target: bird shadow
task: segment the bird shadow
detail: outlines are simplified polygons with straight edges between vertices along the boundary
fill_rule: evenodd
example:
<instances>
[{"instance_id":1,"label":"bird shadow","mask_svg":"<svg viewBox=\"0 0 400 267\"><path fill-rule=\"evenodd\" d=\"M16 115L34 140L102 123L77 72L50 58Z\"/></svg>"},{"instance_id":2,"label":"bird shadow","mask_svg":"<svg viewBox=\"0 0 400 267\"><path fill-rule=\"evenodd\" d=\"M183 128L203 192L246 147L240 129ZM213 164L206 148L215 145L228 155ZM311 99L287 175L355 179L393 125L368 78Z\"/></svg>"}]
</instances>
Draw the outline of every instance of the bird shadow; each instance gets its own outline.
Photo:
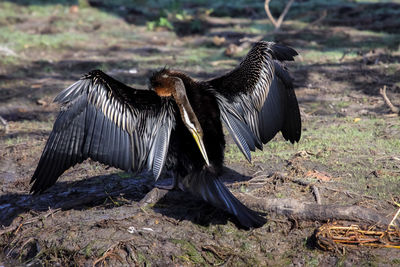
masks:
<instances>
[{"instance_id":1,"label":"bird shadow","mask_svg":"<svg viewBox=\"0 0 400 267\"><path fill-rule=\"evenodd\" d=\"M154 188L154 181L145 176L127 176L126 174L116 173L115 174L96 176L74 182L66 181L57 182L55 185L40 195L32 195L27 192L7 193L0 196L0 225L6 227L15 224L15 220L23 214L27 212L37 216L44 212L51 210L60 209L64 211L71 210L89 210L92 208L101 206L107 209L115 207L113 199L122 196L122 201L118 200L118 206L124 205L137 207L133 210L139 212L142 208L138 203L148 193ZM179 190L170 190L167 194L154 204L149 206L156 212L179 221L186 220L199 225L205 226L222 224L226 224L228 220L232 221L239 227L241 227L235 217L226 212L214 207L190 194ZM245 181L251 179L251 177L243 175L230 168L225 168L224 173L221 178L228 183L239 181ZM104 204L108 202L112 205Z\"/></svg>"}]
</instances>

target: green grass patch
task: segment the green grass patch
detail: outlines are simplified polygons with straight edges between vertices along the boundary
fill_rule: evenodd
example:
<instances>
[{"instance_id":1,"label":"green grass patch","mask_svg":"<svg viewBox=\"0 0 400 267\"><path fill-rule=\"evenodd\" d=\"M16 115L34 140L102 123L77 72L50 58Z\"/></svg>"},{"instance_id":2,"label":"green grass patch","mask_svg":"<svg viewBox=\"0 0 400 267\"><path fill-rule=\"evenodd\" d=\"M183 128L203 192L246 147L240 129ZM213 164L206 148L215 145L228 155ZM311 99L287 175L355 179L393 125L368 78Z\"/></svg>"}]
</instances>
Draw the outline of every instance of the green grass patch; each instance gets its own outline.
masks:
<instances>
[{"instance_id":1,"label":"green grass patch","mask_svg":"<svg viewBox=\"0 0 400 267\"><path fill-rule=\"evenodd\" d=\"M323 51L319 50L303 50L301 54L303 60L299 63L308 64L312 63L331 62L338 63L343 56L346 50L342 49L336 49L334 50ZM356 52L350 52L345 55L346 59L353 59L357 57L358 56Z\"/></svg>"},{"instance_id":2,"label":"green grass patch","mask_svg":"<svg viewBox=\"0 0 400 267\"><path fill-rule=\"evenodd\" d=\"M66 32L54 34L35 34L27 33L10 28L0 28L0 42L11 48L15 51L20 51L28 48L57 49L75 46L78 42L82 43L88 40L88 36L84 34L79 34L71 32Z\"/></svg>"},{"instance_id":3,"label":"green grass patch","mask_svg":"<svg viewBox=\"0 0 400 267\"><path fill-rule=\"evenodd\" d=\"M253 162L277 162L283 165L285 160L290 160L298 151L307 151L310 156L307 160L318 169L326 171L336 177L342 177L339 182L356 190L381 197L388 198L397 191L396 186L400 185L400 168L395 159L400 153L400 122L396 119L385 119L364 117L356 123L352 117L346 118L329 118L329 124L323 118L303 123L303 132L299 144L293 145L283 139L280 134L273 140L264 146L264 151L252 152ZM225 156L228 163L237 162L246 163L245 158L235 144L227 146ZM378 174L378 179L370 175L373 171Z\"/></svg>"},{"instance_id":4,"label":"green grass patch","mask_svg":"<svg viewBox=\"0 0 400 267\"><path fill-rule=\"evenodd\" d=\"M185 254L177 257L187 262L190 262L199 265L205 265L206 263L200 252L198 252L196 248L193 244L186 240L174 239L170 241L175 244L179 244L184 253Z\"/></svg>"}]
</instances>

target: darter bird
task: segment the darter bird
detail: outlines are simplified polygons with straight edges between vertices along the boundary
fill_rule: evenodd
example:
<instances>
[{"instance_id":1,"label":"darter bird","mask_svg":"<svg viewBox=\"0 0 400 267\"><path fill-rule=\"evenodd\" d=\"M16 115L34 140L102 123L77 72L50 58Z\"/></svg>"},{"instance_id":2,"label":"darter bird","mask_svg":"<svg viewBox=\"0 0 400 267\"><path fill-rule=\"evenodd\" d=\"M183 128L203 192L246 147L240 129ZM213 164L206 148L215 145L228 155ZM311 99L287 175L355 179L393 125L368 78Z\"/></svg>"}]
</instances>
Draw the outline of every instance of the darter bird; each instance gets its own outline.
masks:
<instances>
[{"instance_id":1,"label":"darter bird","mask_svg":"<svg viewBox=\"0 0 400 267\"><path fill-rule=\"evenodd\" d=\"M301 121L299 109L291 78L283 61L293 61L298 52L291 48L271 42L262 41L254 44L248 54L234 70L220 77L205 81L198 81L181 72L165 69L156 72L150 79L150 90L141 90L130 87L97 70L91 71L58 95L54 100L61 104L61 108L32 179L33 185L30 192L40 193L52 186L64 171L88 158L130 172L137 173L148 171L157 179L165 167L174 174L173 184L168 188L179 188L196 196L234 215L243 227L261 227L266 221L260 214L244 206L226 187L220 179L223 167L225 141L222 124L226 127L236 144L247 159L251 162L251 152L260 149L278 133L282 132L283 137L293 143L299 141L301 133Z\"/></svg>"}]
</instances>

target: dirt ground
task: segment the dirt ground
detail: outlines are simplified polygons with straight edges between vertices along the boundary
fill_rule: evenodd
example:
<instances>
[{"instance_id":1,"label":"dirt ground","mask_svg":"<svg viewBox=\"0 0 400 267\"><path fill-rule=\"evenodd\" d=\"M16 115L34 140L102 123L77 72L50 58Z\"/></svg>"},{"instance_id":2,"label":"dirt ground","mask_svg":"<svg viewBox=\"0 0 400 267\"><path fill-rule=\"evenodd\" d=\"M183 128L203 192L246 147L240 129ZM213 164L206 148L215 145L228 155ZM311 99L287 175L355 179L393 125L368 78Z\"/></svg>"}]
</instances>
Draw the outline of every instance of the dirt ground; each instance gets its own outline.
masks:
<instances>
[{"instance_id":1,"label":"dirt ground","mask_svg":"<svg viewBox=\"0 0 400 267\"><path fill-rule=\"evenodd\" d=\"M117 1L55 1L51 5L44 1L18 1L0 2L0 115L8 122L7 131L0 127L0 266L82 265L195 266L400 266L400 250L395 248L373 248L365 246L343 247L327 252L318 246L314 233L319 226L328 221L346 225L356 224L383 230L398 208L394 202L400 202L400 120L383 100L379 90L386 85L388 97L395 106L400 107L400 3L348 1L295 1L281 30L275 33L263 10L263 2L241 0L228 5L221 1ZM230 190L248 205L247 197L279 202L316 203L315 188L319 191L321 207L355 206L381 215L384 219L378 222L362 221L359 217L310 219L279 209L258 210L265 213L268 221L262 228L249 230L240 229L233 217L182 192L171 191L156 205L139 206L139 201L153 188L153 181L144 176L134 177L130 174L88 160L66 172L51 189L38 196L31 196L29 183L59 108L52 100L61 90L92 69L101 69L118 79L138 88L146 88L149 75L155 70L166 66L184 71L201 80L219 75L235 67L248 50L244 43L257 39L281 42L295 48L300 54L290 66L302 115L302 138L298 144L290 145L279 135L261 150L253 153L253 162L249 164L229 138L226 150L226 170L224 178ZM271 2L271 11L277 16L283 5Z\"/></svg>"}]
</instances>

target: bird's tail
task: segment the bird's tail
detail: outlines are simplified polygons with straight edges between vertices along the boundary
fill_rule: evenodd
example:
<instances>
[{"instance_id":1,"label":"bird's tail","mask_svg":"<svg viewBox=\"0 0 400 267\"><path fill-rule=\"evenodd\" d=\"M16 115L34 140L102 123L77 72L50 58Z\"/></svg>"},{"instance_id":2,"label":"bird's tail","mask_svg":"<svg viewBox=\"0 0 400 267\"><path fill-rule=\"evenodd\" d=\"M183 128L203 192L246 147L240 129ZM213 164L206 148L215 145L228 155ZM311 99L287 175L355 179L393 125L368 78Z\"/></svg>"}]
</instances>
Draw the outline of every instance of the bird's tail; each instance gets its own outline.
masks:
<instances>
[{"instance_id":1,"label":"bird's tail","mask_svg":"<svg viewBox=\"0 0 400 267\"><path fill-rule=\"evenodd\" d=\"M188 175L181 181L180 186L184 191L188 191L208 202L214 206L222 209L236 216L241 225L247 228L256 227L260 227L266 223L266 219L262 217L256 212L248 208L239 201L228 189L212 171L206 169L199 172Z\"/></svg>"}]
</instances>

